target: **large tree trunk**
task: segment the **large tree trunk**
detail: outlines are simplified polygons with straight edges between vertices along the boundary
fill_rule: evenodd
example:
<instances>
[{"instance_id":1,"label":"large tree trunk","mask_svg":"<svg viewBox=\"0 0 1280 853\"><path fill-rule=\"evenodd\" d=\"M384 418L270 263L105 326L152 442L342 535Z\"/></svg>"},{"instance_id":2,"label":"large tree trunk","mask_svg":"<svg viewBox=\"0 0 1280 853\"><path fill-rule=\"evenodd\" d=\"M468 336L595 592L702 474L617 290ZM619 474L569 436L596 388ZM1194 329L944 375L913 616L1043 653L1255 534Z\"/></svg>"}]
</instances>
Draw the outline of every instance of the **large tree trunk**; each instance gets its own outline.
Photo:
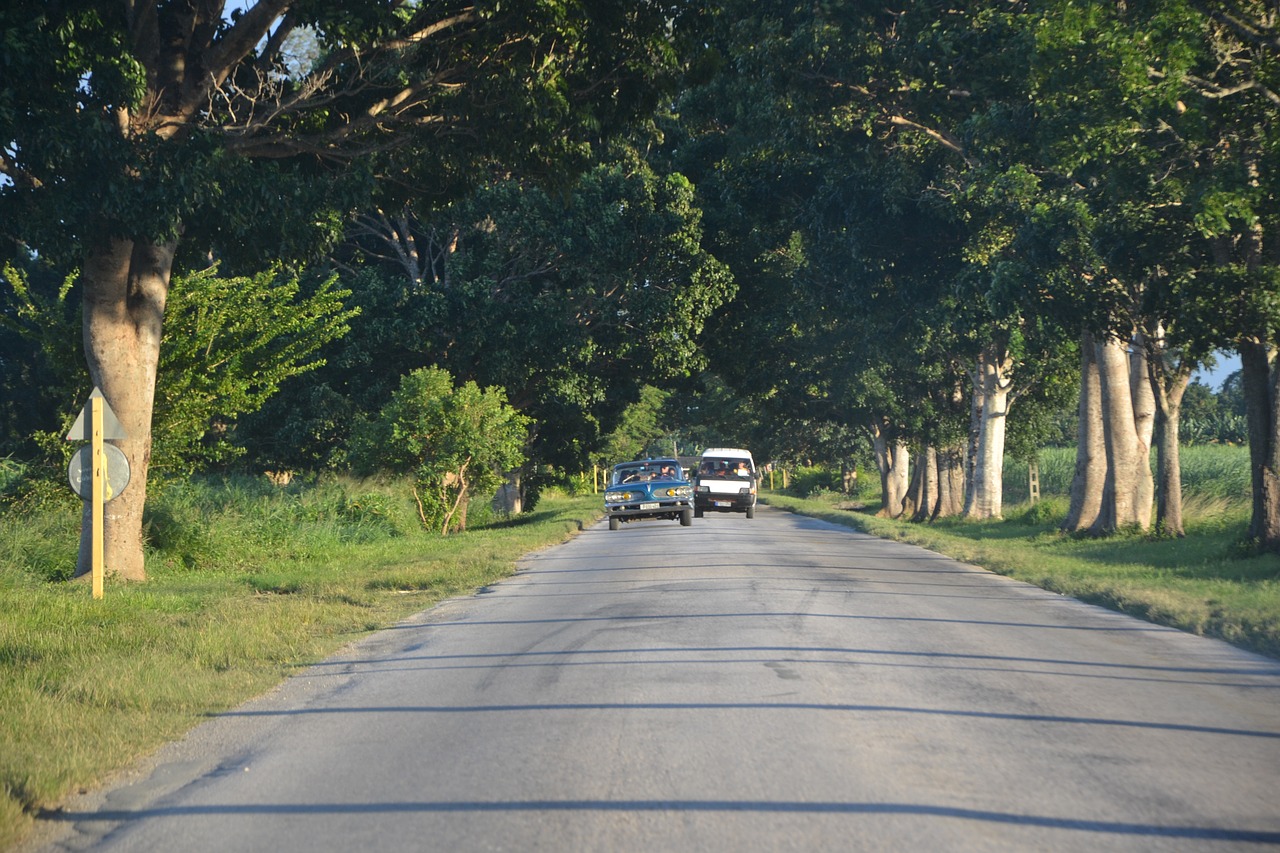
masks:
<instances>
[{"instance_id":1,"label":"large tree trunk","mask_svg":"<svg viewBox=\"0 0 1280 853\"><path fill-rule=\"evenodd\" d=\"M962 446L953 446L939 449L936 455L938 474L938 497L931 520L957 516L963 512L965 499L965 454Z\"/></svg>"},{"instance_id":2,"label":"large tree trunk","mask_svg":"<svg viewBox=\"0 0 1280 853\"><path fill-rule=\"evenodd\" d=\"M106 505L104 516L104 563L107 572L128 580L145 580L142 526L152 442L151 424L164 313L176 243L154 245L110 237L88 248L82 278L84 293L84 349L92 383L102 391L128 437L117 443L130 464L130 482L126 489ZM90 530L86 506L77 570L78 575L91 571Z\"/></svg>"},{"instance_id":3,"label":"large tree trunk","mask_svg":"<svg viewBox=\"0 0 1280 853\"><path fill-rule=\"evenodd\" d=\"M1180 476L1179 436L1181 399L1191 380L1188 373L1181 381L1181 387L1176 389L1177 403L1174 399L1175 387L1166 388L1167 403L1158 409L1157 418L1157 529L1168 535L1179 537L1185 536L1182 507L1182 486Z\"/></svg>"},{"instance_id":4,"label":"large tree trunk","mask_svg":"<svg viewBox=\"0 0 1280 853\"><path fill-rule=\"evenodd\" d=\"M1155 498L1155 481L1151 466L1151 452L1154 442L1156 407L1153 389L1150 383L1145 342L1140 335L1130 350L1129 376L1132 401L1135 434L1137 438L1139 459L1136 471L1138 478L1135 496L1135 513L1138 525L1144 530L1150 528Z\"/></svg>"},{"instance_id":5,"label":"large tree trunk","mask_svg":"<svg viewBox=\"0 0 1280 853\"><path fill-rule=\"evenodd\" d=\"M1102 410L1102 399L1095 341L1091 333L1085 332L1082 337L1081 354L1081 371L1076 464L1070 492L1070 508L1062 529L1071 532L1092 529L1100 516L1107 469Z\"/></svg>"},{"instance_id":6,"label":"large tree trunk","mask_svg":"<svg viewBox=\"0 0 1280 853\"><path fill-rule=\"evenodd\" d=\"M982 395L973 392L970 396L970 415L966 449L964 456L964 474L965 492L963 497L962 514L967 514L969 507L973 505L975 498L975 473L981 434L982 408L984 401ZM971 377L970 384L974 384Z\"/></svg>"},{"instance_id":7,"label":"large tree trunk","mask_svg":"<svg viewBox=\"0 0 1280 853\"><path fill-rule=\"evenodd\" d=\"M494 511L504 516L518 515L523 512L522 485L521 469L516 469L507 473L507 480L497 491L492 500L491 505Z\"/></svg>"},{"instance_id":8,"label":"large tree trunk","mask_svg":"<svg viewBox=\"0 0 1280 853\"><path fill-rule=\"evenodd\" d=\"M1242 384L1247 410L1253 506L1249 535L1265 550L1280 551L1280 372L1275 369L1272 349L1260 341L1250 341L1241 345Z\"/></svg>"},{"instance_id":9,"label":"large tree trunk","mask_svg":"<svg viewBox=\"0 0 1280 853\"><path fill-rule=\"evenodd\" d=\"M1245 397L1249 436L1253 506L1248 535L1267 551L1280 551L1280 372L1276 371L1274 338L1268 331L1246 339L1240 345L1242 369L1242 388ZM1262 219L1256 216L1236 241L1219 241L1219 263L1227 264L1236 259L1225 255L1226 246L1235 242L1238 257L1250 272L1256 271L1264 259L1265 232ZM1254 140L1236 140L1251 186L1256 188L1261 185L1260 157Z\"/></svg>"},{"instance_id":10,"label":"large tree trunk","mask_svg":"<svg viewBox=\"0 0 1280 853\"><path fill-rule=\"evenodd\" d=\"M1012 367L1012 360L1008 355L989 348L980 357L973 376L975 405L975 411L979 411L978 431L969 501L966 502L965 515L971 518L999 518L1002 514L1002 485L1004 449L1008 412L1011 400L1009 373Z\"/></svg>"},{"instance_id":11,"label":"large tree trunk","mask_svg":"<svg viewBox=\"0 0 1280 853\"><path fill-rule=\"evenodd\" d=\"M1183 524L1179 445L1180 407L1191 377L1192 369L1184 363L1171 364L1172 356L1165 345L1162 328L1158 328L1148 340L1147 355L1147 369L1154 398L1156 413L1157 479L1157 506L1156 527L1165 534L1180 537L1186 536Z\"/></svg>"},{"instance_id":12,"label":"large tree trunk","mask_svg":"<svg viewBox=\"0 0 1280 853\"><path fill-rule=\"evenodd\" d=\"M913 478L909 501L905 509L911 512L911 521L922 522L931 520L935 513L938 500L938 453L932 446L926 446L919 458Z\"/></svg>"},{"instance_id":13,"label":"large tree trunk","mask_svg":"<svg viewBox=\"0 0 1280 853\"><path fill-rule=\"evenodd\" d=\"M902 514L904 501L907 497L909 482L909 451L902 441L888 438L879 427L872 425L873 452L880 475L882 491L882 507L877 514L882 517L897 518Z\"/></svg>"},{"instance_id":14,"label":"large tree trunk","mask_svg":"<svg viewBox=\"0 0 1280 853\"><path fill-rule=\"evenodd\" d=\"M1132 383L1133 365L1125 343L1112 335L1096 346L1100 382L1107 465L1107 473L1100 514L1090 530L1098 535L1127 527L1149 528L1154 488L1150 467L1150 431L1153 427L1153 406L1148 399L1150 388L1143 369L1144 381L1139 384ZM1145 387L1148 393L1135 399L1134 391Z\"/></svg>"}]
</instances>

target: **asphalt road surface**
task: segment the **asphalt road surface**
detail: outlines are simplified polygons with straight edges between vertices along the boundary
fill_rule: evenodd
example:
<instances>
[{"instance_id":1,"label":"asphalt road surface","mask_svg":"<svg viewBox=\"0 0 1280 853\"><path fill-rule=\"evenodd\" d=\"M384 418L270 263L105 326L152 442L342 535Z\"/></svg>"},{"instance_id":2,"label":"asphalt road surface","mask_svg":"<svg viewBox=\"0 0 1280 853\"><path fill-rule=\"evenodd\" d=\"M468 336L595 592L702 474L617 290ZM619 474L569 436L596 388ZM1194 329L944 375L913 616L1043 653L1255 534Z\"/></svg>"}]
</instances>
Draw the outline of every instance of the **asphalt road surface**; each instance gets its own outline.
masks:
<instances>
[{"instance_id":1,"label":"asphalt road surface","mask_svg":"<svg viewBox=\"0 0 1280 853\"><path fill-rule=\"evenodd\" d=\"M1199 851L1280 849L1280 663L1077 602L920 550L763 507L756 518L710 514L687 529L666 520L592 527L569 543L528 557L518 575L473 597L451 601L365 640L166 749L129 783L88 796L47 818L62 834L51 849L126 851L811 851Z\"/></svg>"}]
</instances>

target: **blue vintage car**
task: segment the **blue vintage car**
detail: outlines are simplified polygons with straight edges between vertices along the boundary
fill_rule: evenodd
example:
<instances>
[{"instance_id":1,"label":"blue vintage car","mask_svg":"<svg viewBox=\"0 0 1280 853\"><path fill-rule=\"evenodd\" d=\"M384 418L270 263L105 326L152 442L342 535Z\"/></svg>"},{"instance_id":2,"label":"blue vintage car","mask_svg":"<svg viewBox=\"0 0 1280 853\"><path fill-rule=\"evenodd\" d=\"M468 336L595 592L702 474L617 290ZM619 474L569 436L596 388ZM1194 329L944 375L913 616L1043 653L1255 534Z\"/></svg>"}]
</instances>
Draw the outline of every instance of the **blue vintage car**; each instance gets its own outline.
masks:
<instances>
[{"instance_id":1,"label":"blue vintage car","mask_svg":"<svg viewBox=\"0 0 1280 853\"><path fill-rule=\"evenodd\" d=\"M678 519L683 526L691 526L693 517L693 489L678 461L672 457L621 463L613 467L604 496L605 509L609 519L610 530L618 530L622 522L643 518Z\"/></svg>"}]
</instances>

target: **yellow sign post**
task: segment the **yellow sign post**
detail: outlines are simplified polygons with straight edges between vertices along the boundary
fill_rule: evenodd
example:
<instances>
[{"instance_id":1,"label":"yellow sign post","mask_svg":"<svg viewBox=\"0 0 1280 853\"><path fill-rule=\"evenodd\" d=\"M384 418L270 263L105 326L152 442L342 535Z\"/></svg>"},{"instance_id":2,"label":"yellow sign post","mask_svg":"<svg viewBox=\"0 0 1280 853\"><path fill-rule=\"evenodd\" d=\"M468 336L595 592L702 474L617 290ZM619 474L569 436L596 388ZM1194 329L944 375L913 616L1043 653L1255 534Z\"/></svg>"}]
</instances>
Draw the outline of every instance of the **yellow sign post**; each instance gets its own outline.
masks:
<instances>
[{"instance_id":1,"label":"yellow sign post","mask_svg":"<svg viewBox=\"0 0 1280 853\"><path fill-rule=\"evenodd\" d=\"M99 389L95 388L87 404L66 437L69 440L90 440L88 459L82 462L83 449L72 458L68 474L72 487L82 499L88 499L90 506L90 552L92 595L94 599L103 599L105 569L104 504L121 491L128 484L129 472L127 460L117 448L105 445L105 439L122 439L126 437L122 426ZM83 468L88 468L90 474L88 495L83 487ZM113 470L108 470L108 459L114 455Z\"/></svg>"},{"instance_id":2,"label":"yellow sign post","mask_svg":"<svg viewBox=\"0 0 1280 853\"><path fill-rule=\"evenodd\" d=\"M98 397L90 399L92 430L92 487L91 510L92 543L91 547L92 595L94 599L101 599L104 594L104 534L103 529L104 513L105 456L103 448L103 397Z\"/></svg>"}]
</instances>

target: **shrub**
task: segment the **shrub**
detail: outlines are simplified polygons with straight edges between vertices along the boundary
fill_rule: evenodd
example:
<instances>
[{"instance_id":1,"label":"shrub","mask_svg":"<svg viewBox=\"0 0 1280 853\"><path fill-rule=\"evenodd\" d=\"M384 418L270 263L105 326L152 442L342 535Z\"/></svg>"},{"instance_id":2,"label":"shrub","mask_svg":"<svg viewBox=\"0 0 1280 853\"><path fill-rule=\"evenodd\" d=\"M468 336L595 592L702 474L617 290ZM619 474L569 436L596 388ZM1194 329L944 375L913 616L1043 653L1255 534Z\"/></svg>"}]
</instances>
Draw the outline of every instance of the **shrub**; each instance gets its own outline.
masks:
<instances>
[{"instance_id":1,"label":"shrub","mask_svg":"<svg viewBox=\"0 0 1280 853\"><path fill-rule=\"evenodd\" d=\"M375 420L355 430L350 445L350 459L359 472L396 472L410 476L421 521L427 529L439 529L442 534L465 529L469 502L474 496L492 494L503 481L503 473L517 468L524 461L523 450L530 421L509 406L502 388L481 389L472 381L455 388L449 372L435 367L417 370L403 377L399 388Z\"/></svg>"},{"instance_id":2,"label":"shrub","mask_svg":"<svg viewBox=\"0 0 1280 853\"><path fill-rule=\"evenodd\" d=\"M797 466L791 473L788 488L789 492L801 497L812 497L825 493L840 492L842 488L840 472L824 466Z\"/></svg>"}]
</instances>

